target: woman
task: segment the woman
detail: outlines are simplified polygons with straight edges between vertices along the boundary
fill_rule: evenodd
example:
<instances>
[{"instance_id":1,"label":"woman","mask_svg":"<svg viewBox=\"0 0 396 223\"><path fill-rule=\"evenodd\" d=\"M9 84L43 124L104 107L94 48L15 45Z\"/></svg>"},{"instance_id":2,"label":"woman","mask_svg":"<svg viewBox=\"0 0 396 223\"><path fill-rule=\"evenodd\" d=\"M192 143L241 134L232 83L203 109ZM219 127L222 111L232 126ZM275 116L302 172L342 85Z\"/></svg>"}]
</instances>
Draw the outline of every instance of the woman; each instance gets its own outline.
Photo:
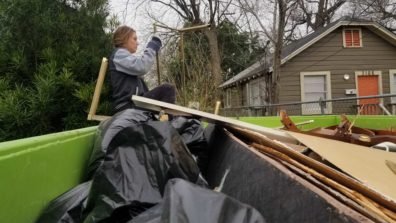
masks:
<instances>
[{"instance_id":1,"label":"woman","mask_svg":"<svg viewBox=\"0 0 396 223\"><path fill-rule=\"evenodd\" d=\"M169 84L163 84L150 91L149 90L142 77L150 70L154 63L156 53L160 50L162 43L158 37L152 37L142 55L135 55L138 45L137 37L135 30L127 26L121 26L113 33L113 41L114 49L109 59L109 67L112 91L112 95L115 111L118 112L128 108L134 107L131 97L133 95L138 95L170 103L175 103L175 88Z\"/></svg>"}]
</instances>

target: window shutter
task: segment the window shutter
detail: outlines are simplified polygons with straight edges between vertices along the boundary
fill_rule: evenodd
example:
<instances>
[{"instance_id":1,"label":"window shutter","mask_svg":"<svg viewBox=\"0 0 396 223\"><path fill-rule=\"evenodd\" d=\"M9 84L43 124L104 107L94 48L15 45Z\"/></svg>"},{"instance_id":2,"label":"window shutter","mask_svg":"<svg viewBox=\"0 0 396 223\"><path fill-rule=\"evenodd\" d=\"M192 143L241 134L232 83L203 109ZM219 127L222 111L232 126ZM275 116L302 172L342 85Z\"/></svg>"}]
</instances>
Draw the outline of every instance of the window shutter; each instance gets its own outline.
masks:
<instances>
[{"instance_id":1,"label":"window shutter","mask_svg":"<svg viewBox=\"0 0 396 223\"><path fill-rule=\"evenodd\" d=\"M361 33L360 29L356 28L352 29L344 29L344 47L361 47Z\"/></svg>"},{"instance_id":2,"label":"window shutter","mask_svg":"<svg viewBox=\"0 0 396 223\"><path fill-rule=\"evenodd\" d=\"M346 47L351 47L352 45L352 31L350 30L344 30L345 48Z\"/></svg>"},{"instance_id":3,"label":"window shutter","mask_svg":"<svg viewBox=\"0 0 396 223\"><path fill-rule=\"evenodd\" d=\"M360 34L359 30L353 30L353 36L352 34L353 38L353 46L356 47L360 47Z\"/></svg>"}]
</instances>

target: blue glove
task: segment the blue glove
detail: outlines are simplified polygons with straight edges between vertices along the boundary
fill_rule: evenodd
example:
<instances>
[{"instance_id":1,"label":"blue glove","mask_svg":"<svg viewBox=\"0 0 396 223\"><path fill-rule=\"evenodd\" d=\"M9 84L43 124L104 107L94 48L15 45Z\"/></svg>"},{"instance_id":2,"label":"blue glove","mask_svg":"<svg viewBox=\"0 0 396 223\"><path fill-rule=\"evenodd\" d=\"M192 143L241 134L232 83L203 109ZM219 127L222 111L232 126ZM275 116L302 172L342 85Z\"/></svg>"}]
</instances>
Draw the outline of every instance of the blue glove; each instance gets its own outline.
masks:
<instances>
[{"instance_id":1,"label":"blue glove","mask_svg":"<svg viewBox=\"0 0 396 223\"><path fill-rule=\"evenodd\" d=\"M152 49L157 52L162 46L162 43L159 37L155 36L153 36L151 40L149 42L147 46L147 47Z\"/></svg>"}]
</instances>

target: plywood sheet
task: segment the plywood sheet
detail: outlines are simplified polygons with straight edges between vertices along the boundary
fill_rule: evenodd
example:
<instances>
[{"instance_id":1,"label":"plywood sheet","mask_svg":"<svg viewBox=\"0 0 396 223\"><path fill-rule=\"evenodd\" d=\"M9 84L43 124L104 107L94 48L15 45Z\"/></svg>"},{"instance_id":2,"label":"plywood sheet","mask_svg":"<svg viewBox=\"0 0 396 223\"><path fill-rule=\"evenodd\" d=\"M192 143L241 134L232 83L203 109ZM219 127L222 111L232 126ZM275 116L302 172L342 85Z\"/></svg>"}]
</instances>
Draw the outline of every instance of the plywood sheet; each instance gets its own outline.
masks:
<instances>
[{"instance_id":1,"label":"plywood sheet","mask_svg":"<svg viewBox=\"0 0 396 223\"><path fill-rule=\"evenodd\" d=\"M396 163L396 153L373 149L366 147L329 139L322 138L294 132L289 132L289 134L296 138L300 142L307 146L327 160L348 174L359 180L366 185L396 201L396 175L386 164L386 160Z\"/></svg>"},{"instance_id":2,"label":"plywood sheet","mask_svg":"<svg viewBox=\"0 0 396 223\"><path fill-rule=\"evenodd\" d=\"M181 106L173 104L163 102L147 98L134 95L132 98L133 101L136 106L150 110L157 111L163 110L167 113L175 115L186 115L193 116L203 121L215 124L221 124L225 126L234 126L247 129L261 133L267 136L272 139L276 139L282 141L290 143L297 143L297 141L286 132L284 131L268 128L244 122L234 119L228 118L221 116L188 108Z\"/></svg>"}]
</instances>

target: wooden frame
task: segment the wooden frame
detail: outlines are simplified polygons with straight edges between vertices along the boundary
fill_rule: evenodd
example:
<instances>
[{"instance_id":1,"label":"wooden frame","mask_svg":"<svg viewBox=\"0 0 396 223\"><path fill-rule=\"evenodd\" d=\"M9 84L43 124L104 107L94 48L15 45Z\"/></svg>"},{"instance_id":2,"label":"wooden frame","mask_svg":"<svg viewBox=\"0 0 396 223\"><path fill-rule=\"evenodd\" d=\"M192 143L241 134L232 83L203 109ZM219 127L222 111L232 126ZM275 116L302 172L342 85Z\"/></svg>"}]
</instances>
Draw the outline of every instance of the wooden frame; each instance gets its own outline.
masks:
<instances>
[{"instance_id":1,"label":"wooden frame","mask_svg":"<svg viewBox=\"0 0 396 223\"><path fill-rule=\"evenodd\" d=\"M308 173L279 158L250 146L250 140L246 140L237 130L227 130L218 128L207 136L210 140L209 149L214 150L208 165L206 177L211 188L218 185L224 177L224 172L230 170L226 179L226 183L222 190L222 192L239 200L243 200L244 203L250 205L258 210L268 222L336 222L341 220L336 216L342 216L343 221L362 222L371 222L368 218L380 221L368 211L357 204L349 198L343 195L326 184L321 182ZM273 208L282 206L282 209ZM307 205L295 205L305 203ZM245 173L250 173L247 177ZM243 193L239 188L243 188ZM271 207L273 211L268 211Z\"/></svg>"},{"instance_id":2,"label":"wooden frame","mask_svg":"<svg viewBox=\"0 0 396 223\"><path fill-rule=\"evenodd\" d=\"M95 89L90 108L87 120L91 120L102 121L107 119L111 117L112 116L97 115L96 112L99 103L100 95L103 84L105 77L106 72L108 65L108 59L104 57L103 57L98 77ZM155 23L154 25L154 29L156 32L156 27L160 27L168 29L182 33L192 31L200 29L209 28L210 26L209 24L190 27L180 29L176 29L159 24ZM160 85L160 73L159 73L158 74L158 79ZM158 54L156 54L157 66L158 64ZM158 67L158 73L159 69Z\"/></svg>"},{"instance_id":3,"label":"wooden frame","mask_svg":"<svg viewBox=\"0 0 396 223\"><path fill-rule=\"evenodd\" d=\"M351 177L324 164L302 154L290 148L283 143L268 139L268 138L257 132L251 131L249 129L233 128L241 135L252 142L253 147L259 145L268 147L276 153L275 157L280 158L286 162L285 160L289 160L291 165L298 164L298 168L308 172L312 176L332 187L337 189L346 196L355 201L376 216L380 216L381 219L396 219L395 212L396 208L394 199L374 189L366 183L363 183ZM316 145L318 141L327 147L331 147L335 143L338 145L332 148L344 149L342 148L356 147L353 149L362 150L361 146L327 139L319 138L312 136L305 136L300 133L287 132L291 135L304 144L312 144L305 138L313 138ZM362 148L373 153L382 153L385 151L374 150L366 148ZM309 146L312 150L323 146ZM271 151L265 150L266 155ZM346 159L350 159L350 155L344 158ZM359 151L353 155L359 155ZM367 166L368 170L371 166ZM317 142L315 138L319 139Z\"/></svg>"},{"instance_id":4,"label":"wooden frame","mask_svg":"<svg viewBox=\"0 0 396 223\"><path fill-rule=\"evenodd\" d=\"M90 108L88 115L87 120L91 120L102 121L107 119L111 117L110 116L98 115L96 113L97 108L99 103L100 95L103 84L105 78L106 72L108 65L108 59L104 57L103 57L96 85L95 89Z\"/></svg>"}]
</instances>

